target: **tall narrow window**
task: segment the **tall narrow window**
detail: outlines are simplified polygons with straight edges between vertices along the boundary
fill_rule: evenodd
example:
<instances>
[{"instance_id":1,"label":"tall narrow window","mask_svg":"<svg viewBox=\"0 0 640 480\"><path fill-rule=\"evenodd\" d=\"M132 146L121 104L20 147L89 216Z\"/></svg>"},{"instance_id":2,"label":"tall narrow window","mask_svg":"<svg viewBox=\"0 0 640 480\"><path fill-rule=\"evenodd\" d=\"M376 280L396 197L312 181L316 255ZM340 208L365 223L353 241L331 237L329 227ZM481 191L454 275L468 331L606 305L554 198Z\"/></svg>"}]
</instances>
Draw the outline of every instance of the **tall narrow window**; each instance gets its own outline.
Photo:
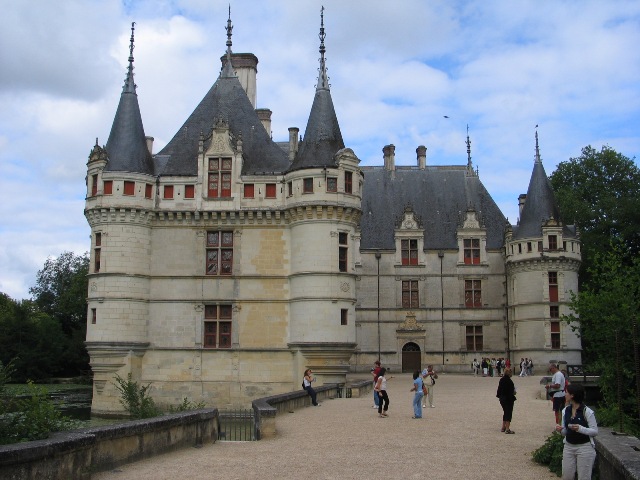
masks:
<instances>
[{"instance_id":1,"label":"tall narrow window","mask_svg":"<svg viewBox=\"0 0 640 480\"><path fill-rule=\"evenodd\" d=\"M532 252L532 244L531 242L527 242L527 252Z\"/></svg>"},{"instance_id":2,"label":"tall narrow window","mask_svg":"<svg viewBox=\"0 0 640 480\"><path fill-rule=\"evenodd\" d=\"M348 258L348 234L345 232L339 232L339 272L347 272Z\"/></svg>"},{"instance_id":3,"label":"tall narrow window","mask_svg":"<svg viewBox=\"0 0 640 480\"><path fill-rule=\"evenodd\" d=\"M558 319L560 317L559 312L559 306L550 306L550 318L554 319Z\"/></svg>"},{"instance_id":4,"label":"tall narrow window","mask_svg":"<svg viewBox=\"0 0 640 480\"><path fill-rule=\"evenodd\" d=\"M91 180L91 196L95 196L97 195L98 181L98 175L96 174L97 175L92 175Z\"/></svg>"},{"instance_id":5,"label":"tall narrow window","mask_svg":"<svg viewBox=\"0 0 640 480\"><path fill-rule=\"evenodd\" d=\"M407 281L402 281L402 308L418 308L419 304L418 285L418 280L409 280Z\"/></svg>"},{"instance_id":6,"label":"tall narrow window","mask_svg":"<svg viewBox=\"0 0 640 480\"><path fill-rule=\"evenodd\" d=\"M91 322L92 324L96 324L97 322L97 310L94 308L92 308L91 311Z\"/></svg>"},{"instance_id":7,"label":"tall narrow window","mask_svg":"<svg viewBox=\"0 0 640 480\"><path fill-rule=\"evenodd\" d=\"M341 309L341 325L343 325L343 326L348 324L348 309Z\"/></svg>"},{"instance_id":8,"label":"tall narrow window","mask_svg":"<svg viewBox=\"0 0 640 480\"><path fill-rule=\"evenodd\" d=\"M101 233L97 232L95 235L94 261L94 273L98 273L100 271L101 261Z\"/></svg>"},{"instance_id":9,"label":"tall narrow window","mask_svg":"<svg viewBox=\"0 0 640 480\"><path fill-rule=\"evenodd\" d=\"M418 254L417 247L418 243L416 239L406 239L401 241L401 253L402 265L418 265Z\"/></svg>"},{"instance_id":10,"label":"tall narrow window","mask_svg":"<svg viewBox=\"0 0 640 480\"><path fill-rule=\"evenodd\" d=\"M303 181L303 193L313 193L313 178L304 178Z\"/></svg>"},{"instance_id":11,"label":"tall narrow window","mask_svg":"<svg viewBox=\"0 0 640 480\"><path fill-rule=\"evenodd\" d=\"M480 239L464 239L463 245L464 247L464 264L480 264Z\"/></svg>"},{"instance_id":12,"label":"tall narrow window","mask_svg":"<svg viewBox=\"0 0 640 480\"><path fill-rule=\"evenodd\" d=\"M218 158L214 159L209 159L208 166L208 197L212 198L231 197L231 176L232 162L231 158Z\"/></svg>"},{"instance_id":13,"label":"tall narrow window","mask_svg":"<svg viewBox=\"0 0 640 480\"><path fill-rule=\"evenodd\" d=\"M538 252L543 252L543 243L542 241L538 241Z\"/></svg>"},{"instance_id":14,"label":"tall narrow window","mask_svg":"<svg viewBox=\"0 0 640 480\"><path fill-rule=\"evenodd\" d=\"M557 250L558 247L557 242L557 236L555 235L549 235L548 238L549 246L549 250Z\"/></svg>"},{"instance_id":15,"label":"tall narrow window","mask_svg":"<svg viewBox=\"0 0 640 480\"><path fill-rule=\"evenodd\" d=\"M185 189L184 198L187 199L191 199L195 198L195 186L193 185L185 185Z\"/></svg>"},{"instance_id":16,"label":"tall narrow window","mask_svg":"<svg viewBox=\"0 0 640 480\"><path fill-rule=\"evenodd\" d=\"M254 190L255 192L254 184L244 184L244 198L254 198Z\"/></svg>"},{"instance_id":17,"label":"tall narrow window","mask_svg":"<svg viewBox=\"0 0 640 480\"><path fill-rule=\"evenodd\" d=\"M483 335L482 326L476 325L466 325L466 347L468 351L483 351Z\"/></svg>"},{"instance_id":18,"label":"tall narrow window","mask_svg":"<svg viewBox=\"0 0 640 480\"><path fill-rule=\"evenodd\" d=\"M352 172L345 172L345 182L344 187L345 193L351 194L352 192Z\"/></svg>"},{"instance_id":19,"label":"tall narrow window","mask_svg":"<svg viewBox=\"0 0 640 480\"><path fill-rule=\"evenodd\" d=\"M174 197L174 186L172 185L165 185L164 187L164 191L163 198L166 199L173 199Z\"/></svg>"},{"instance_id":20,"label":"tall narrow window","mask_svg":"<svg viewBox=\"0 0 640 480\"><path fill-rule=\"evenodd\" d=\"M327 192L337 192L337 178L335 177L328 177L327 180L326 188Z\"/></svg>"},{"instance_id":21,"label":"tall narrow window","mask_svg":"<svg viewBox=\"0 0 640 480\"><path fill-rule=\"evenodd\" d=\"M205 305L204 338L204 348L231 348L232 305Z\"/></svg>"},{"instance_id":22,"label":"tall narrow window","mask_svg":"<svg viewBox=\"0 0 640 480\"><path fill-rule=\"evenodd\" d=\"M290 180L287 184L287 196L292 196L293 194L292 182Z\"/></svg>"},{"instance_id":23,"label":"tall narrow window","mask_svg":"<svg viewBox=\"0 0 640 480\"><path fill-rule=\"evenodd\" d=\"M145 198L150 199L152 198L153 190L153 185L151 184L145 184Z\"/></svg>"},{"instance_id":24,"label":"tall narrow window","mask_svg":"<svg viewBox=\"0 0 640 480\"><path fill-rule=\"evenodd\" d=\"M266 198L276 198L276 184L274 183L270 183L266 184L266 190L265 194Z\"/></svg>"},{"instance_id":25,"label":"tall narrow window","mask_svg":"<svg viewBox=\"0 0 640 480\"><path fill-rule=\"evenodd\" d=\"M558 280L556 271L548 271L549 293L549 302L558 302Z\"/></svg>"},{"instance_id":26,"label":"tall narrow window","mask_svg":"<svg viewBox=\"0 0 640 480\"><path fill-rule=\"evenodd\" d=\"M552 349L560 349L560 322L558 321L552 321L551 324L551 345Z\"/></svg>"},{"instance_id":27,"label":"tall narrow window","mask_svg":"<svg viewBox=\"0 0 640 480\"><path fill-rule=\"evenodd\" d=\"M206 275L231 275L233 264L233 232L229 231L208 231L206 241Z\"/></svg>"},{"instance_id":28,"label":"tall narrow window","mask_svg":"<svg viewBox=\"0 0 640 480\"><path fill-rule=\"evenodd\" d=\"M131 181L124 181L124 187L123 194L128 196L132 196L135 195L135 182Z\"/></svg>"},{"instance_id":29,"label":"tall narrow window","mask_svg":"<svg viewBox=\"0 0 640 480\"><path fill-rule=\"evenodd\" d=\"M470 308L475 308L482 307L481 292L481 280L465 280L465 307Z\"/></svg>"},{"instance_id":30,"label":"tall narrow window","mask_svg":"<svg viewBox=\"0 0 640 480\"><path fill-rule=\"evenodd\" d=\"M113 191L113 182L112 180L108 180L103 182L103 191L104 195L112 195Z\"/></svg>"}]
</instances>

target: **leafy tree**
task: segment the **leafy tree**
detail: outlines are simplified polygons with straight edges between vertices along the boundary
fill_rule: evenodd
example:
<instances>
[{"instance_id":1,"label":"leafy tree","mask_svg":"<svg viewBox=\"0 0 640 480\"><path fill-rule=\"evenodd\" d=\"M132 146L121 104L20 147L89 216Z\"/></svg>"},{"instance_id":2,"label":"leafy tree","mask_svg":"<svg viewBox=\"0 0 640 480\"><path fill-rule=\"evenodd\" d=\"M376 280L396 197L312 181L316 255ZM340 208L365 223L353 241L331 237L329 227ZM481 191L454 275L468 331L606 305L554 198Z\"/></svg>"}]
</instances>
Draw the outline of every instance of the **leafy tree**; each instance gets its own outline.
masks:
<instances>
[{"instance_id":1,"label":"leafy tree","mask_svg":"<svg viewBox=\"0 0 640 480\"><path fill-rule=\"evenodd\" d=\"M43 311L59 322L65 332L69 334L74 330L86 328L86 300L88 285L87 277L89 265L89 255L86 251L83 255L76 255L72 252L64 252L56 258L48 257L42 270L37 273L36 285L28 290L33 297L36 305Z\"/></svg>"},{"instance_id":2,"label":"leafy tree","mask_svg":"<svg viewBox=\"0 0 640 480\"><path fill-rule=\"evenodd\" d=\"M583 261L580 277L581 286L590 279L589 269L597 253L609 251L611 239L624 246L629 258L640 253L640 168L630 159L607 146L598 151L588 146L582 149L581 155L566 162L561 162L549 178L555 191L562 217L566 223L575 223L579 228L581 233Z\"/></svg>"},{"instance_id":3,"label":"leafy tree","mask_svg":"<svg viewBox=\"0 0 640 480\"><path fill-rule=\"evenodd\" d=\"M590 365L600 372L600 387L606 404L611 408L618 406L617 386L620 380L622 387L622 411L625 416L638 419L638 411L634 348L634 322L638 321L638 312L640 308L640 257L631 257L627 246L613 245L608 251L596 253L590 267L590 280L578 295L572 295L571 308L574 313L563 318L579 331L582 338L585 357Z\"/></svg>"}]
</instances>

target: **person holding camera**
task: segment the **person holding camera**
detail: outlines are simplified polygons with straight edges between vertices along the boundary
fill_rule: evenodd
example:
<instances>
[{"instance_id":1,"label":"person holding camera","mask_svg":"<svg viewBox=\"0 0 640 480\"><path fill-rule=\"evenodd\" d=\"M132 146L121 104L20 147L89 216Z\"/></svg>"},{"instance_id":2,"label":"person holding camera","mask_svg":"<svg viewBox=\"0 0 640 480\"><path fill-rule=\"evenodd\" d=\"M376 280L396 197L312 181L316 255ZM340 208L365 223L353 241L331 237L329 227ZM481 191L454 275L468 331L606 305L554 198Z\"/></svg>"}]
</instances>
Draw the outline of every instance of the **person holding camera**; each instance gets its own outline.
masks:
<instances>
[{"instance_id":1,"label":"person holding camera","mask_svg":"<svg viewBox=\"0 0 640 480\"><path fill-rule=\"evenodd\" d=\"M434 398L434 389L435 381L438 377L437 373L433 369L433 365L428 365L427 369L422 371L423 382L426 388L427 392L426 396L430 407L435 409L435 406L433 402ZM426 408L426 400L423 400L423 408Z\"/></svg>"},{"instance_id":2,"label":"person holding camera","mask_svg":"<svg viewBox=\"0 0 640 480\"><path fill-rule=\"evenodd\" d=\"M599 433L594 411L584 404L584 388L577 384L569 384L566 390L565 397L567 404L561 415L561 421L556 426L556 430L564 436L564 442L562 462L562 479L567 480L573 480L577 470L578 480L590 480L596 455L593 437Z\"/></svg>"},{"instance_id":3,"label":"person holding camera","mask_svg":"<svg viewBox=\"0 0 640 480\"><path fill-rule=\"evenodd\" d=\"M321 406L317 401L317 395L315 391L311 385L311 383L316 381L316 378L312 374L312 369L308 369L304 371L303 388L308 394L311 398L312 404L314 406Z\"/></svg>"}]
</instances>

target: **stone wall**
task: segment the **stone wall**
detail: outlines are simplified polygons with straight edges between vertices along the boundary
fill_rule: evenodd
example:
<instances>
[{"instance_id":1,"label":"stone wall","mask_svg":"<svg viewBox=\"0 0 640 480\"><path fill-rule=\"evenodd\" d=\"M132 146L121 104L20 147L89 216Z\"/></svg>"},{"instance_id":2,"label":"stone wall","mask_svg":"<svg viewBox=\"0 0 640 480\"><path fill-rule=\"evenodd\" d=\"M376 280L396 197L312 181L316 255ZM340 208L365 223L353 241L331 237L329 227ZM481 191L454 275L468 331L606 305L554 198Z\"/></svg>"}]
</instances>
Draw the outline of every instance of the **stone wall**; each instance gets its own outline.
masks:
<instances>
[{"instance_id":1,"label":"stone wall","mask_svg":"<svg viewBox=\"0 0 640 480\"><path fill-rule=\"evenodd\" d=\"M183 447L200 445L216 441L218 430L218 409L202 409L192 411L101 427L54 434L50 439L10 445L0 447L0 478L8 480L51 480L63 478L71 478L75 480L89 480L93 472L105 471L117 466Z\"/></svg>"}]
</instances>

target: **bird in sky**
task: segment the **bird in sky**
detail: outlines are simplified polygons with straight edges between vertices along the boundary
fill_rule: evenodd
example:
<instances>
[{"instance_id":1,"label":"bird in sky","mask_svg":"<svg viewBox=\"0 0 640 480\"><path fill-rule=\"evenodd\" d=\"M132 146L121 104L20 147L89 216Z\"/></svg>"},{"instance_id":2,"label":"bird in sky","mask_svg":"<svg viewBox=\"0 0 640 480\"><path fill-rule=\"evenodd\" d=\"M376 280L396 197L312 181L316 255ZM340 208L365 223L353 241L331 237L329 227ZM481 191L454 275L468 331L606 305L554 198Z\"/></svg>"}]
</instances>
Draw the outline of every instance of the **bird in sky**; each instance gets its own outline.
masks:
<instances>
[{"instance_id":1,"label":"bird in sky","mask_svg":"<svg viewBox=\"0 0 640 480\"><path fill-rule=\"evenodd\" d=\"M450 117L446 115L443 115L445 116L443 117L448 119Z\"/></svg>"}]
</instances>

